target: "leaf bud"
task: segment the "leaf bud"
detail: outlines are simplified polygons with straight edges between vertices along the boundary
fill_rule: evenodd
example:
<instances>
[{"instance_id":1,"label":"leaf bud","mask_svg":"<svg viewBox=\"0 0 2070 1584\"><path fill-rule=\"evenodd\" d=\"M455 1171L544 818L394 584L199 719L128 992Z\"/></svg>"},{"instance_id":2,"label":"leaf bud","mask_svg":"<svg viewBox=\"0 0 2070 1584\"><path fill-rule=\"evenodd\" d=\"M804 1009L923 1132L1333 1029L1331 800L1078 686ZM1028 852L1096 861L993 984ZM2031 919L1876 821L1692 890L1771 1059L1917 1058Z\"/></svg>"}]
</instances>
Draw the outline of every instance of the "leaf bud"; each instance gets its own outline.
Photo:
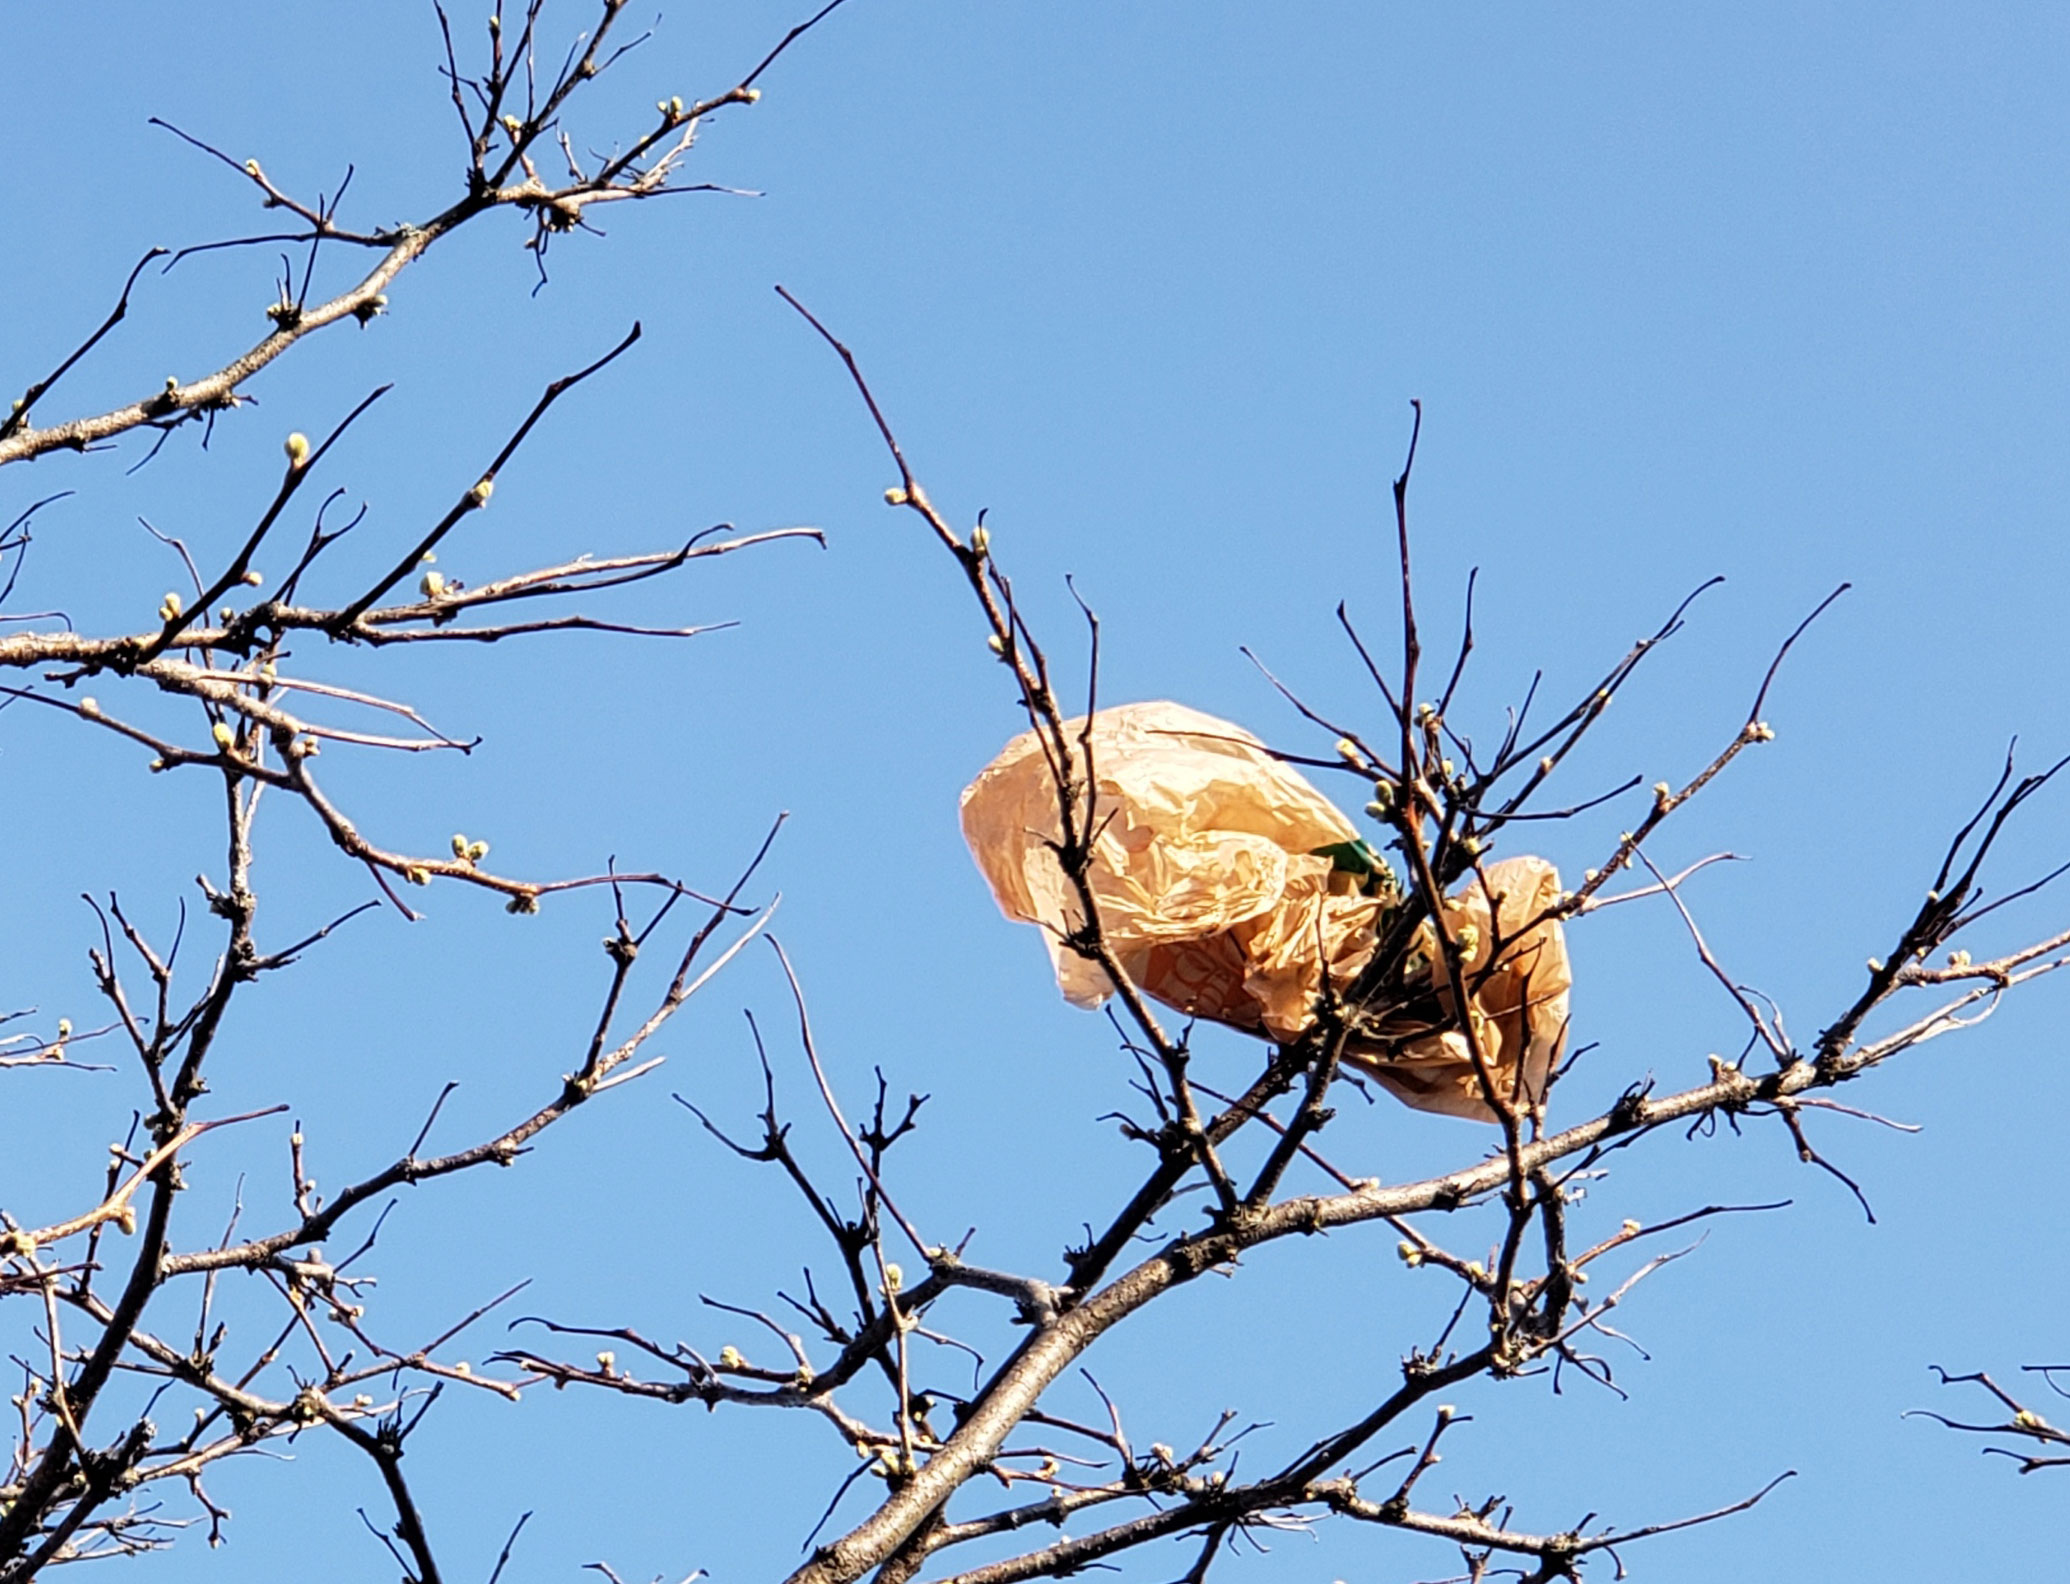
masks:
<instances>
[{"instance_id":1,"label":"leaf bud","mask_svg":"<svg viewBox=\"0 0 2070 1584\"><path fill-rule=\"evenodd\" d=\"M184 607L183 601L178 593L169 591L164 597L158 611L161 620L168 623L178 619L183 613Z\"/></svg>"},{"instance_id":2,"label":"leaf bud","mask_svg":"<svg viewBox=\"0 0 2070 1584\"><path fill-rule=\"evenodd\" d=\"M743 1368L745 1364L744 1358L733 1345L725 1345L719 1355L719 1367L736 1370Z\"/></svg>"},{"instance_id":3,"label":"leaf bud","mask_svg":"<svg viewBox=\"0 0 2070 1584\"><path fill-rule=\"evenodd\" d=\"M219 721L213 725L211 735L219 749L227 751L234 746L235 738L234 731L228 723Z\"/></svg>"},{"instance_id":4,"label":"leaf bud","mask_svg":"<svg viewBox=\"0 0 2070 1584\"><path fill-rule=\"evenodd\" d=\"M615 1364L615 1354L609 1350L600 1350L596 1355L596 1361L600 1369L607 1375L612 1372Z\"/></svg>"},{"instance_id":5,"label":"leaf bud","mask_svg":"<svg viewBox=\"0 0 2070 1584\"><path fill-rule=\"evenodd\" d=\"M290 434L284 442L284 451L292 468L299 468L305 465L310 454L310 443L306 435L298 431Z\"/></svg>"},{"instance_id":6,"label":"leaf bud","mask_svg":"<svg viewBox=\"0 0 2070 1584\"><path fill-rule=\"evenodd\" d=\"M884 500L887 505L896 507L908 504L910 500L910 496L907 490L900 486L892 486L884 491Z\"/></svg>"},{"instance_id":7,"label":"leaf bud","mask_svg":"<svg viewBox=\"0 0 2070 1584\"><path fill-rule=\"evenodd\" d=\"M494 482L492 478L484 476L473 486L469 497L474 507L478 508L486 505L493 494Z\"/></svg>"},{"instance_id":8,"label":"leaf bud","mask_svg":"<svg viewBox=\"0 0 2070 1584\"><path fill-rule=\"evenodd\" d=\"M81 699L78 705L78 712L82 715L89 718L97 718L100 714L100 708L96 698L89 696Z\"/></svg>"},{"instance_id":9,"label":"leaf bud","mask_svg":"<svg viewBox=\"0 0 2070 1584\"><path fill-rule=\"evenodd\" d=\"M58 1041L61 1042L69 1038L73 1030L73 1026L69 1018L60 1018L57 1023L56 1032Z\"/></svg>"},{"instance_id":10,"label":"leaf bud","mask_svg":"<svg viewBox=\"0 0 2070 1584\"><path fill-rule=\"evenodd\" d=\"M446 585L442 574L434 570L426 572L420 580L419 588L427 598L438 599L444 594Z\"/></svg>"},{"instance_id":11,"label":"leaf bud","mask_svg":"<svg viewBox=\"0 0 2070 1584\"><path fill-rule=\"evenodd\" d=\"M247 586L258 587L262 585L264 581L263 573L255 569L248 569L243 575L242 580Z\"/></svg>"}]
</instances>

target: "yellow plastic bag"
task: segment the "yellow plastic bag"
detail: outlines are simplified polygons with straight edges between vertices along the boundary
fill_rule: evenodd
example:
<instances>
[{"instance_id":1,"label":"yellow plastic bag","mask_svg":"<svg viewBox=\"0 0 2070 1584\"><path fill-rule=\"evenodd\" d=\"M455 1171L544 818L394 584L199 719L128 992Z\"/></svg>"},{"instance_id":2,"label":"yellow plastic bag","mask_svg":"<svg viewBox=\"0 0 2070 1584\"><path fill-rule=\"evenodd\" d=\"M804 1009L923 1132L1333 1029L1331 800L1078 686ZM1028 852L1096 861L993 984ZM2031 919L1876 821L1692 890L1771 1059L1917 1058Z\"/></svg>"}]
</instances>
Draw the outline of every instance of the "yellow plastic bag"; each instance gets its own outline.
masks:
<instances>
[{"instance_id":1,"label":"yellow plastic bag","mask_svg":"<svg viewBox=\"0 0 2070 1584\"><path fill-rule=\"evenodd\" d=\"M1089 877L1105 938L1121 968L1145 993L1184 1013L1279 1041L1294 1040L1311 1024L1324 981L1342 992L1370 959L1386 897L1365 895L1324 849L1358 842L1358 832L1337 808L1241 728L1171 702L1113 707L1094 716L1091 745L1101 821ZM1080 904L1051 850L1062 831L1047 763L1033 732L1015 738L962 794L964 837L1000 906L1009 917L1042 926L1060 989L1074 1005L1097 1008L1113 990L1103 970L1062 943L1082 922ZM1500 1084L1516 1086L1533 1099L1565 1032L1566 957L1555 923L1504 945L1503 961L1472 996ZM1433 975L1423 1016L1390 1019L1347 1053L1347 1059L1417 1108L1490 1119L1460 1033L1437 1028L1451 1016L1451 997ZM1505 935L1535 917L1558 892L1557 875L1539 859L1516 859L1487 867ZM1476 970L1485 967L1492 940L1487 899L1472 885L1451 905L1455 923L1478 923ZM1075 747L1083 723L1067 728Z\"/></svg>"}]
</instances>

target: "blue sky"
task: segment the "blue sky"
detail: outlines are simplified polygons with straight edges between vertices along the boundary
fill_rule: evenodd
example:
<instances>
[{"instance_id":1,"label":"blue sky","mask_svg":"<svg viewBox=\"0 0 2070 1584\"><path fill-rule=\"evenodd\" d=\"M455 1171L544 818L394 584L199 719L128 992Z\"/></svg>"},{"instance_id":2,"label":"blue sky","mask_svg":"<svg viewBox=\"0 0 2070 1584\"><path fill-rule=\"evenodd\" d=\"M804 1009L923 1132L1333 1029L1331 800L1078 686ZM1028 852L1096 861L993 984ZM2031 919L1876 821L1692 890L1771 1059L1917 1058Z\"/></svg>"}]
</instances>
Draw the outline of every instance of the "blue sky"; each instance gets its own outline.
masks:
<instances>
[{"instance_id":1,"label":"blue sky","mask_svg":"<svg viewBox=\"0 0 2070 1584\"><path fill-rule=\"evenodd\" d=\"M396 384L328 467L370 510L359 553L370 568L463 489L543 384L644 324L635 352L557 409L441 564L471 581L580 552L661 547L706 524L822 526L828 546L777 545L628 597L633 619L742 624L679 646L577 638L461 654L308 655L327 677L389 688L484 747L463 762L330 759L330 776L371 834L435 849L464 829L534 875L637 864L721 884L788 809L769 878L836 1082L858 1098L873 1067L934 1098L899 1189L914 1217L992 1263L1043 1265L1140 1167L1108 1123L1130 1076L1103 1024L1059 1003L1036 936L1000 920L959 843L955 795L1018 724L953 569L880 494L895 479L837 365L770 290L787 284L856 347L933 497L959 522L988 507L994 546L1063 663L1078 662L1065 573L1103 614L1105 698L1175 698L1315 751L1238 645L1338 715L1378 718L1330 615L1339 598L1390 633L1384 503L1416 397L1426 413L1413 505L1426 621L1449 633L1468 568L1483 568L1468 710L1489 732L1533 673L1576 691L1706 576L1728 579L1617 703L1572 788L1687 776L1732 734L1776 643L1832 586L1856 585L1798 648L1768 707L1779 736L1667 830L1662 862L1739 851L1691 894L1712 944L1811 1037L1891 940L2014 733L2038 761L2070 748L2060 670L2070 342L2064 13L2050 6L961 6L852 0L699 145L696 177L764 194L669 198L556 247L540 293L517 226L492 218L405 275L382 322L316 337L251 387L260 403L126 475L138 447L7 471L0 518L58 488L15 606L134 631L175 579L138 515L206 550L232 544L273 489L283 434L323 429L377 382ZM1842 1098L1927 1128L1915 1137L1826 1117L1817 1135L1874 1201L1877 1226L1768 1128L1627 1151L1586 1208L1606 1228L1717 1202L1795 1201L1771 1217L1728 1219L1628 1306L1627 1400L1534 1382L1474 1386L1432 1499L1507 1491L1525 1525L1676 1517L1801 1471L1756 1513L1629 1554L1644 1580L2012 1576L2056 1543L2055 1492L1900 1413L1942 1402L1926 1365L1998 1369L2063 1355L2060 989L2044 984L1976 1033L1913 1054ZM350 212L379 224L446 203L461 165L429 6L25 9L9 17L0 369L22 386L100 317L136 254L245 232L259 218L240 180L145 123L160 115L309 193L356 165ZM574 1119L513 1173L418 1188L385 1230L376 1316L395 1338L427 1334L524 1276L529 1311L745 1347L698 1294L757 1305L822 1251L776 1184L714 1147L669 1091L743 1124L759 1095L741 1007L783 1026L781 978L748 954L672 1027L665 1070ZM532 1107L574 1063L603 982L601 902L557 901L535 920L438 888L420 924L371 914L253 998L218 1063L216 1105L292 1104L326 1185L390 1159L449 1078L448 1144ZM780 1576L846 1456L819 1425L534 1392L523 1405L444 1403L409 1458L451 1575L480 1578L525 1509L524 1574ZM1182 1441L1234 1406L1271 1456L1382 1389L1452 1296L1372 1228L1267 1254L1182 1296L1092 1357L1141 1441ZM111 891L163 931L197 868L220 867L213 797L49 711L0 716L0 827L12 833L0 1000L92 1022L85 891ZM1631 907L1575 931L1577 1034L1600 1042L1564 1100L1575 1116L1647 1074L1679 1088L1741 1037L1670 912ZM380 1491L343 1449L307 1443L211 1481L238 1514L218 1576L358 1578L386 1566L351 1511ZM260 331L275 264L262 252L207 256L141 285L129 324L67 384L66 415L214 366ZM0 1202L29 1219L86 1203L136 1098L128 1074L9 1073ZM797 16L758 1L674 9L573 120L591 143L734 80ZM1225 1565L1259 1581L1435 1579L1455 1563L1435 1542L1329 1528ZM257 875L268 928L300 934L366 890L296 810L279 807ZM1328 1146L1347 1168L1399 1180L1473 1155L1473 1128L1382 1106L1347 1105ZM277 1221L283 1123L198 1147L190 1224L215 1229L247 1171L247 1226ZM1545 855L1578 872L1636 815L1616 807L1545 835ZM2007 882L2061 859L2061 800L2042 803L2005 852ZM781 1076L815 1159L839 1173L792 1046ZM1251 1049L1208 1036L1202 1069L1236 1082ZM2003 921L2002 943L2062 916L2056 896Z\"/></svg>"}]
</instances>

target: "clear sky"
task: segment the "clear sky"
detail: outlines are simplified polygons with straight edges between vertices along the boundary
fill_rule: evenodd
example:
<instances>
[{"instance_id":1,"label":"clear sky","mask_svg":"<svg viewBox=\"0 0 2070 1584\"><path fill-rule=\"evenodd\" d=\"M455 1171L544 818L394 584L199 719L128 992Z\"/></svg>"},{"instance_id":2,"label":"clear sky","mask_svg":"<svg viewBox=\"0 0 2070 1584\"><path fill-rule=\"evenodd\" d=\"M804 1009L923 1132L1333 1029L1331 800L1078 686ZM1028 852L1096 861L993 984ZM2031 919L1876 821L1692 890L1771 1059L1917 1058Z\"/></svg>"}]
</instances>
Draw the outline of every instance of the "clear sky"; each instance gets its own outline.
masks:
<instances>
[{"instance_id":1,"label":"clear sky","mask_svg":"<svg viewBox=\"0 0 2070 1584\"><path fill-rule=\"evenodd\" d=\"M326 761L370 834L434 849L464 829L527 874L651 866L721 885L787 808L769 878L836 1082L859 1100L873 1068L932 1098L897 1187L910 1214L989 1263L1045 1269L1142 1164L1108 1123L1132 1076L1102 1022L1061 1005L1034 934L1000 919L959 842L956 793L1019 724L954 571L880 495L894 478L838 366L770 290L788 284L856 346L931 493L958 522L987 507L994 545L1067 670L1079 663L1065 573L1104 617L1104 697L1182 699L1297 750L1326 750L1237 653L1241 643L1332 712L1379 719L1330 614L1339 598L1390 634L1384 504L1416 397L1426 413L1413 507L1428 624L1450 632L1468 568L1483 568L1469 711L1487 734L1536 670L1573 692L1711 573L1728 579L1617 705L1571 789L1687 776L1732 734L1778 639L1840 580L1856 586L1800 645L1769 703L1778 738L1667 830L1662 862L1741 852L1691 890L1712 945L1810 1040L1889 945L2013 734L2038 761L2070 748L2064 650L2070 17L2053 5L1504 6L848 3L701 142L695 176L764 195L671 197L555 247L544 291L507 216L451 241L398 282L385 320L322 334L265 374L211 442L6 470L0 518L59 488L12 609L62 608L86 630L136 630L175 574L136 518L220 552L272 491L283 434L324 428L377 382L397 385L329 467L368 506L367 565L442 511L545 383L644 323L636 351L557 410L441 564L470 582L582 551L660 548L709 523L822 526L828 546L777 545L627 598L636 619L742 624L677 646L574 637L470 653L308 657L486 741L468 761ZM1678 1517L1801 1471L1754 1514L1632 1551L1634 1576L1658 1582L2043 1576L2060 1544L2060 1491L1902 1413L1969 1407L1928 1374L2064 1357L2062 990L2044 984L1973 1035L1927 1047L1841 1096L1926 1131L1818 1118L1816 1136L1876 1206L1797 1162L1777 1125L1626 1151L1580 1213L1594 1231L1720 1202L1795 1201L1772 1216L1729 1218L1628 1304L1617 1396L1541 1380L1474 1386L1431 1499L1509 1494L1525 1527ZM461 164L428 4L16 7L0 55L12 155L0 168L0 369L12 395L99 317L137 254L246 232L260 220L241 179L145 123L158 115L312 193L355 165L348 220L420 217L450 200ZM523 1310L719 1347L751 1338L698 1295L757 1306L824 1251L778 1184L706 1139L671 1090L744 1127L759 1094L741 1007L785 1024L775 965L746 955L669 1031L665 1069L558 1128L516 1171L411 1192L384 1230L372 1318L417 1341L526 1276ZM422 923L372 913L250 999L217 1065L215 1106L293 1105L326 1186L393 1158L447 1079L462 1083L433 1143L458 1144L533 1107L576 1062L604 977L600 899L516 920L482 896L434 887ZM515 1515L536 1508L511 1577L781 1576L848 1457L820 1423L537 1393L442 1404L408 1457L451 1577L484 1578ZM1382 1393L1453 1295L1372 1227L1270 1252L1177 1298L1092 1356L1140 1441L1184 1442L1232 1406L1268 1458ZM0 819L9 857L0 1002L95 1023L81 891L111 891L160 932L220 851L212 794L49 711L0 715ZM1644 1076L1683 1088L1742 1035L1669 910L1630 907L1575 930L1577 1038L1601 1042L1561 1102L1578 1116ZM311 1440L211 1479L237 1516L225 1551L151 1564L184 1577L363 1579L388 1567L351 1509L385 1510L364 1460ZM276 263L264 251L208 255L141 284L130 323L70 382L66 415L217 365L261 330ZM127 1074L0 1073L0 1202L30 1221L89 1203L137 1096ZM725 88L802 13L746 0L674 7L575 120L578 142L608 143L663 98ZM1330 1527L1223 1565L1256 1581L1430 1579L1456 1570L1439 1543ZM278 808L257 877L268 928L300 934L367 889L295 809ZM1388 1104L1346 1106L1327 1143L1346 1168L1397 1180L1473 1157L1480 1133ZM282 1223L283 1120L207 1140L189 1166L196 1240L243 1194L248 1230ZM1622 805L1543 833L1545 855L1576 873L1637 816ZM2008 884L2064 857L2059 796L2007 848ZM840 1175L793 1044L776 1042L781 1078L815 1160ZM2002 917L2001 944L2062 917L2070 891ZM1235 1083L1253 1049L1206 1034L1201 1069ZM979 1303L942 1316L1006 1345ZM1130 1577L1172 1577L1178 1554L1136 1558Z\"/></svg>"}]
</instances>

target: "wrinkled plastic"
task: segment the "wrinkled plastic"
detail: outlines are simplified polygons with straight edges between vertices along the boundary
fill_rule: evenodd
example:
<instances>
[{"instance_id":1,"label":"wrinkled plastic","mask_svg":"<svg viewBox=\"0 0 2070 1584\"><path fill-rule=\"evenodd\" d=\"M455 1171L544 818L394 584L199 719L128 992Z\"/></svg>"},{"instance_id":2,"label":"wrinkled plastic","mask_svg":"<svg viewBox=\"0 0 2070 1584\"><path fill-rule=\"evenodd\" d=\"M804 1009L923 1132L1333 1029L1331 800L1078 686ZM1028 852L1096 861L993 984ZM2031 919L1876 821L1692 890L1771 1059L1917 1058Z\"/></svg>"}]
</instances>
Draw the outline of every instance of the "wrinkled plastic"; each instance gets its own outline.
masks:
<instances>
[{"instance_id":1,"label":"wrinkled plastic","mask_svg":"<svg viewBox=\"0 0 2070 1584\"><path fill-rule=\"evenodd\" d=\"M1550 914L1562 895L1557 870L1542 858L1522 856L1489 863L1446 901L1446 930L1462 947L1461 975L1489 1081L1499 1096L1529 1107L1543 1097L1548 1073L1566 1046L1572 974L1561 927ZM1381 1020L1373 1032L1348 1043L1344 1060L1416 1108L1484 1121L1494 1121L1463 1029L1458 1028L1449 974L1427 921L1413 945L1429 966L1421 973L1427 1005L1405 1009Z\"/></svg>"},{"instance_id":2,"label":"wrinkled plastic","mask_svg":"<svg viewBox=\"0 0 2070 1584\"><path fill-rule=\"evenodd\" d=\"M1094 716L1090 742L1100 820L1088 876L1104 938L1121 970L1144 992L1183 1013L1279 1041L1294 1040L1311 1025L1324 986L1344 991L1373 956L1378 922L1393 898L1368 894L1327 850L1358 843L1358 831L1338 809L1242 728L1174 703L1159 701L1107 709ZM1064 943L1083 924L1082 907L1052 850L1062 830L1049 766L1033 732L1015 738L962 794L964 837L1001 908L1010 918L1041 925L1060 989L1075 1006L1098 1007L1113 990L1104 969ZM1534 1099L1564 1038L1569 978L1558 925L1548 922L1503 947L1501 963L1477 982L1494 942L1488 897L1472 883L1447 904L1453 934L1469 922L1479 931L1467 978L1492 1076L1504 1092ZM1347 1049L1346 1060L1419 1109L1492 1120L1460 1031L1437 1032L1454 1005L1435 965L1414 1009L1382 1022ZM1525 858L1487 865L1496 922L1508 937L1558 895L1557 874L1541 860ZM1083 721L1067 728L1075 747Z\"/></svg>"}]
</instances>

